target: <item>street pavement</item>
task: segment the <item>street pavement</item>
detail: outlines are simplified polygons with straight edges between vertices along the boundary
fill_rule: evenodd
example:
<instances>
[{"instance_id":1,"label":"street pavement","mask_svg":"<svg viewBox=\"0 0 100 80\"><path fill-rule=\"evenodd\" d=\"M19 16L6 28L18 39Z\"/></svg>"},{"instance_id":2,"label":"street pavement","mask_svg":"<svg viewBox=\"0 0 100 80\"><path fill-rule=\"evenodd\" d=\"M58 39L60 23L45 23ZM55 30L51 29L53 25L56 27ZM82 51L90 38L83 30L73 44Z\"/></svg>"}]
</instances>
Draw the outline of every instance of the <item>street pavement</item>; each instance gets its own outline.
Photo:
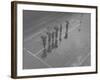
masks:
<instances>
[{"instance_id":1,"label":"street pavement","mask_svg":"<svg viewBox=\"0 0 100 80\"><path fill-rule=\"evenodd\" d=\"M63 13L59 14L55 13L54 14L52 13L46 12L48 13L43 13L39 14L38 12L37 16L35 11L34 15L30 12L30 16L31 14L33 17L29 17L27 22L26 18L25 17L26 23L24 25L27 23L27 24L24 29L24 37L23 56L23 68L26 69L32 69L45 68L49 68L66 67L71 67L86 66L90 66L91 64L90 56L91 51L90 44L91 43L90 41L91 37L90 32L91 28L90 27L90 14L72 13ZM48 26L52 27L56 26L60 26L61 23L62 27L62 42L58 41L58 48L53 48L51 52L47 52L47 56L44 58L41 57L43 53L43 46L41 38L41 35L45 34L46 31ZM64 39L66 27L66 21L69 21L68 32L68 38L66 39ZM29 21L32 20L33 20L36 22L30 23ZM34 16L35 17L36 21L33 19ZM29 29L26 27L30 25ZM26 16L28 17L28 15ZM34 26L36 27L33 27Z\"/></svg>"}]
</instances>

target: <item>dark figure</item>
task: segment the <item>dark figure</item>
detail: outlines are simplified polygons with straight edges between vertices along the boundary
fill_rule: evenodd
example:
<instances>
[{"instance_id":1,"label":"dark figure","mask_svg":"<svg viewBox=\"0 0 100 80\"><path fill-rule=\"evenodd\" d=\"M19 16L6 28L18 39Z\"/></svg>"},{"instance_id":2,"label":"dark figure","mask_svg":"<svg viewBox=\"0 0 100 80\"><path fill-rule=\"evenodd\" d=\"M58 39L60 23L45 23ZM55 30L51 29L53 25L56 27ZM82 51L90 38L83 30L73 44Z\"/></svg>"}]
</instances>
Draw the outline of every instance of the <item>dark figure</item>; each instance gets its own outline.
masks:
<instances>
[{"instance_id":1,"label":"dark figure","mask_svg":"<svg viewBox=\"0 0 100 80\"><path fill-rule=\"evenodd\" d=\"M80 19L80 25L81 25L82 21ZM78 31L80 32L81 30L79 27ZM80 27L81 27L81 26L80 26Z\"/></svg>"},{"instance_id":2,"label":"dark figure","mask_svg":"<svg viewBox=\"0 0 100 80\"><path fill-rule=\"evenodd\" d=\"M52 34L52 48L53 50L55 45L54 44L54 35L55 35L53 31Z\"/></svg>"},{"instance_id":3,"label":"dark figure","mask_svg":"<svg viewBox=\"0 0 100 80\"><path fill-rule=\"evenodd\" d=\"M41 37L43 44L43 55L42 53L41 57L44 58L47 56L46 49L46 43L47 37L43 35Z\"/></svg>"},{"instance_id":4,"label":"dark figure","mask_svg":"<svg viewBox=\"0 0 100 80\"><path fill-rule=\"evenodd\" d=\"M59 39L60 43L62 40L61 36L62 38L62 25L60 25L60 30Z\"/></svg>"},{"instance_id":5,"label":"dark figure","mask_svg":"<svg viewBox=\"0 0 100 80\"><path fill-rule=\"evenodd\" d=\"M48 40L48 47L47 51L50 52L51 52L51 39L52 37L50 32L47 32Z\"/></svg>"},{"instance_id":6,"label":"dark figure","mask_svg":"<svg viewBox=\"0 0 100 80\"><path fill-rule=\"evenodd\" d=\"M59 31L58 27L54 27L55 31L55 48L58 48L58 29Z\"/></svg>"},{"instance_id":7,"label":"dark figure","mask_svg":"<svg viewBox=\"0 0 100 80\"><path fill-rule=\"evenodd\" d=\"M66 28L65 37L63 38L67 39L68 37L68 29L69 23L70 22L66 21Z\"/></svg>"}]
</instances>

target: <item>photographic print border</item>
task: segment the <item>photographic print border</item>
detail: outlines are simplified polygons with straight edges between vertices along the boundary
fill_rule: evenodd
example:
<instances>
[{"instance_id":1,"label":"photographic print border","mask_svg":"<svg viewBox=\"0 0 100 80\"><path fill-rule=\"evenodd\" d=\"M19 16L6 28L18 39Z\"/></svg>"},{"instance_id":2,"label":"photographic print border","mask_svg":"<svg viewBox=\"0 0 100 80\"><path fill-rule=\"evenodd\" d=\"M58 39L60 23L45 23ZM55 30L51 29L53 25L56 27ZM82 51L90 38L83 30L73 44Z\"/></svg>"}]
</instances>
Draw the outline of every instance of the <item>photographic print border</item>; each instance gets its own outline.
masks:
<instances>
[{"instance_id":1,"label":"photographic print border","mask_svg":"<svg viewBox=\"0 0 100 80\"><path fill-rule=\"evenodd\" d=\"M97 66L97 59L98 61L97 56L97 50L98 52L97 48L98 49L97 45L98 43L97 44L98 40L98 31L97 33L98 29L97 30L98 25L97 27L98 21L98 16L97 18L98 14L97 16L98 11L97 6L93 6L83 5L79 5L67 4L63 4L49 3L45 3L35 2L31 2L17 1L12 1L11 4L11 77L14 78L25 78L40 77L44 77L57 76L72 75L88 74L92 74L97 73L98 70L97 69L98 64ZM65 7L74 7L79 8L77 7L81 8L85 8L96 9L96 26L95 24L96 28L96 61L95 59L96 63L96 70L91 72L84 72L72 73L68 73L54 74L40 75L35 75L29 76L31 75L25 76L18 76L17 73L17 5L20 4L24 4L31 5L29 4L33 5L31 4L40 5L54 6Z\"/></svg>"}]
</instances>

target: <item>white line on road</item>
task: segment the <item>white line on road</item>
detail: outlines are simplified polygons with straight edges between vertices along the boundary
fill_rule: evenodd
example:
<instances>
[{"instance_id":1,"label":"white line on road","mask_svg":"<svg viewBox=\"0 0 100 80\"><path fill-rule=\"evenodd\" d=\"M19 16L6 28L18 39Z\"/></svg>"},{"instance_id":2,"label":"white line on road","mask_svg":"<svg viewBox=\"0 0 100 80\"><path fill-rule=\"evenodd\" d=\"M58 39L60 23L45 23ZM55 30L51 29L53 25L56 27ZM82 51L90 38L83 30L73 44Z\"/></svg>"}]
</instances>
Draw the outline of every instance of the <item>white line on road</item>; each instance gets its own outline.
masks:
<instances>
[{"instance_id":1,"label":"white line on road","mask_svg":"<svg viewBox=\"0 0 100 80\"><path fill-rule=\"evenodd\" d=\"M42 49L38 51L35 55L37 55L45 49L43 47Z\"/></svg>"},{"instance_id":2,"label":"white line on road","mask_svg":"<svg viewBox=\"0 0 100 80\"><path fill-rule=\"evenodd\" d=\"M73 31L74 30L79 27L80 24L77 25L77 26L69 30L68 33Z\"/></svg>"},{"instance_id":3,"label":"white line on road","mask_svg":"<svg viewBox=\"0 0 100 80\"><path fill-rule=\"evenodd\" d=\"M47 66L51 68L52 66L45 62L40 58L38 57L28 50L24 48L24 50L25 50L31 55L36 58L40 61Z\"/></svg>"},{"instance_id":4,"label":"white line on road","mask_svg":"<svg viewBox=\"0 0 100 80\"><path fill-rule=\"evenodd\" d=\"M86 57L81 61L80 61L79 65L82 65L85 61L90 55L90 53L88 53Z\"/></svg>"},{"instance_id":5,"label":"white line on road","mask_svg":"<svg viewBox=\"0 0 100 80\"><path fill-rule=\"evenodd\" d=\"M44 32L45 31L47 30L45 28L44 30L36 33L32 36L24 40L24 42L29 40L38 35Z\"/></svg>"}]
</instances>

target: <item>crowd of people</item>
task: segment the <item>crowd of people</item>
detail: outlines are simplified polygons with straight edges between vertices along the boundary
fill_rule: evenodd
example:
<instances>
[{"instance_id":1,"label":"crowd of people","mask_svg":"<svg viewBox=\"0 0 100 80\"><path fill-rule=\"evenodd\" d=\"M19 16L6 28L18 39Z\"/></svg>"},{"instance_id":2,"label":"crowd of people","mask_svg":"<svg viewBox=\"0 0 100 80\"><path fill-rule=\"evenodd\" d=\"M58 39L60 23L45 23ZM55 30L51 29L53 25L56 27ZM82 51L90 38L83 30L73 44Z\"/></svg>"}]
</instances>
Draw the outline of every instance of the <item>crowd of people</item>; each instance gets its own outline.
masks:
<instances>
[{"instance_id":1,"label":"crowd of people","mask_svg":"<svg viewBox=\"0 0 100 80\"><path fill-rule=\"evenodd\" d=\"M62 38L62 34L63 28L61 23L60 26L56 26L52 28L54 29L50 30L48 30L44 33L46 34L41 35L41 39L43 44L43 51L41 56L42 58L46 58L47 57L47 53L52 53L52 50L58 48L59 44L60 43L61 43L63 36ZM67 39L68 37L68 29L69 23L67 20L66 23L65 29L66 29L64 33L66 33L64 35L64 39Z\"/></svg>"}]
</instances>

